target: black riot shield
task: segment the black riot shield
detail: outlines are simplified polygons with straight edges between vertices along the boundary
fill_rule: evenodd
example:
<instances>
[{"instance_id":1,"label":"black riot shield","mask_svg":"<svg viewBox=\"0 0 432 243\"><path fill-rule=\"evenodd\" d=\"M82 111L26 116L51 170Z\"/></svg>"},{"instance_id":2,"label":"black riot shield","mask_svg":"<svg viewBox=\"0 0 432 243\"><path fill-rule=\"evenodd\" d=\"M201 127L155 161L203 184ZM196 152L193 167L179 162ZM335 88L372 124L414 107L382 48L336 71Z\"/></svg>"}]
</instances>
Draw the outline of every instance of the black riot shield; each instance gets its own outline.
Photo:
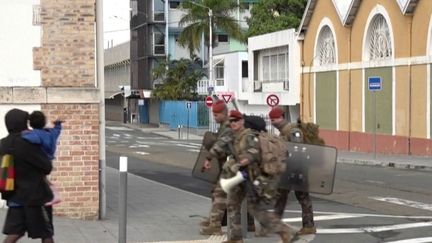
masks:
<instances>
[{"instance_id":1,"label":"black riot shield","mask_svg":"<svg viewBox=\"0 0 432 243\"><path fill-rule=\"evenodd\" d=\"M203 166L206 159L206 156L208 152L203 145L200 150L199 154L193 169L192 172L192 176L199 179L212 183L216 183L219 177L221 170L219 163L216 158L211 161L211 168L206 170L205 170Z\"/></svg>"},{"instance_id":2,"label":"black riot shield","mask_svg":"<svg viewBox=\"0 0 432 243\"><path fill-rule=\"evenodd\" d=\"M286 171L281 175L279 187L285 189L323 194L331 194L333 190L337 155L337 149L333 147L298 143L287 142L289 156L287 156L286 163L287 164Z\"/></svg>"}]
</instances>

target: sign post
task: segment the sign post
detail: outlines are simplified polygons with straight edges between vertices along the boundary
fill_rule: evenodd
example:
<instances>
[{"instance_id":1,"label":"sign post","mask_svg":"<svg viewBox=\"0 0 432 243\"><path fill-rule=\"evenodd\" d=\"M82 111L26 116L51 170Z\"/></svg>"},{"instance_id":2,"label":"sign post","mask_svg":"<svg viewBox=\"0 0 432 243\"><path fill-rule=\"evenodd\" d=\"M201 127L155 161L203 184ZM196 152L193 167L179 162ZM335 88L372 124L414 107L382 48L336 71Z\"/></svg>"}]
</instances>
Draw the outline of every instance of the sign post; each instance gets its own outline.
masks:
<instances>
[{"instance_id":1,"label":"sign post","mask_svg":"<svg viewBox=\"0 0 432 243\"><path fill-rule=\"evenodd\" d=\"M186 103L187 111L187 140L189 140L189 128L190 130L189 126L190 127L189 123L190 117L189 118L190 114L190 110L192 106L192 102L188 102Z\"/></svg>"},{"instance_id":2,"label":"sign post","mask_svg":"<svg viewBox=\"0 0 432 243\"><path fill-rule=\"evenodd\" d=\"M373 104L373 112L374 116L373 125L373 130L374 136L373 141L374 155L374 159L376 159L376 130L377 126L376 111L376 92L382 90L382 81L381 77L377 76L371 76L373 77L368 77L368 90L372 92Z\"/></svg>"}]
</instances>

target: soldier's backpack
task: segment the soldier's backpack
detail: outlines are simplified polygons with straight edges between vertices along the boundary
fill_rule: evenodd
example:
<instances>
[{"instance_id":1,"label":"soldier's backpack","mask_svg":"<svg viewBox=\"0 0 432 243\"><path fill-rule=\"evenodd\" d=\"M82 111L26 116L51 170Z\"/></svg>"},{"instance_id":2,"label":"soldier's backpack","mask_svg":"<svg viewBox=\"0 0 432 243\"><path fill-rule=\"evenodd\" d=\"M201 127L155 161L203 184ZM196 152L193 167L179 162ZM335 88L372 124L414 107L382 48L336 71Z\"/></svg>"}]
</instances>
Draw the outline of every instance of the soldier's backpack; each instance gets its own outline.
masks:
<instances>
[{"instance_id":1,"label":"soldier's backpack","mask_svg":"<svg viewBox=\"0 0 432 243\"><path fill-rule=\"evenodd\" d=\"M248 115L244 114L243 116L245 129L246 128L249 128L257 132L266 132L266 123L264 119L262 117L253 115Z\"/></svg>"},{"instance_id":2,"label":"soldier's backpack","mask_svg":"<svg viewBox=\"0 0 432 243\"><path fill-rule=\"evenodd\" d=\"M285 170L286 166L285 162L284 162L286 158L288 153L286 143L280 138L274 134L270 134L266 132L259 132L258 137L261 153L261 162L260 167L264 173L271 176L278 175L282 174Z\"/></svg>"},{"instance_id":3,"label":"soldier's backpack","mask_svg":"<svg viewBox=\"0 0 432 243\"><path fill-rule=\"evenodd\" d=\"M324 145L325 145L325 143L323 139L319 137L319 125L315 124L311 122L306 122L308 123L302 122L299 118L297 121L297 127L301 130L303 137L303 142L307 144Z\"/></svg>"}]
</instances>

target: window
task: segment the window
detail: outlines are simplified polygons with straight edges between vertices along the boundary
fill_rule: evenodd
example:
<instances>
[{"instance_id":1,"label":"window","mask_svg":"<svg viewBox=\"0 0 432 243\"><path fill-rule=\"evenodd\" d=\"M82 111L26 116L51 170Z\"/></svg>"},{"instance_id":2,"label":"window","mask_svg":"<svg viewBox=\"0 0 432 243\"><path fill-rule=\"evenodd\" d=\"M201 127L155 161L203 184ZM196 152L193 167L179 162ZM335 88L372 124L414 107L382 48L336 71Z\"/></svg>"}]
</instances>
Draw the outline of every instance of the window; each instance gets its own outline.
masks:
<instances>
[{"instance_id":1,"label":"window","mask_svg":"<svg viewBox=\"0 0 432 243\"><path fill-rule=\"evenodd\" d=\"M225 63L221 62L217 64L214 69L215 73L216 86L223 86L224 84L224 64Z\"/></svg>"},{"instance_id":2,"label":"window","mask_svg":"<svg viewBox=\"0 0 432 243\"><path fill-rule=\"evenodd\" d=\"M247 78L248 76L248 61L242 61L242 78Z\"/></svg>"},{"instance_id":3,"label":"window","mask_svg":"<svg viewBox=\"0 0 432 243\"><path fill-rule=\"evenodd\" d=\"M228 42L228 35L218 35L218 42Z\"/></svg>"},{"instance_id":4,"label":"window","mask_svg":"<svg viewBox=\"0 0 432 243\"><path fill-rule=\"evenodd\" d=\"M154 55L165 55L165 39L163 34L161 33L155 33L153 34L154 38L154 46L153 50Z\"/></svg>"},{"instance_id":5,"label":"window","mask_svg":"<svg viewBox=\"0 0 432 243\"><path fill-rule=\"evenodd\" d=\"M368 31L368 49L369 51L368 56L370 60L384 59L392 57L392 43L389 29L387 23L385 19L382 15L377 15L372 21Z\"/></svg>"},{"instance_id":6,"label":"window","mask_svg":"<svg viewBox=\"0 0 432 243\"><path fill-rule=\"evenodd\" d=\"M326 27L323 27L319 35L318 46L318 52L317 54L319 62L319 65L333 64L336 63L335 48L335 43L333 35L331 30L328 26L324 26Z\"/></svg>"},{"instance_id":7,"label":"window","mask_svg":"<svg viewBox=\"0 0 432 243\"><path fill-rule=\"evenodd\" d=\"M262 56L262 69L261 67L262 79L263 81L272 82L279 82L288 80L288 47L280 47L278 48L274 48L268 49L261 51L260 55Z\"/></svg>"},{"instance_id":8,"label":"window","mask_svg":"<svg viewBox=\"0 0 432 243\"><path fill-rule=\"evenodd\" d=\"M154 0L154 18L153 18L155 22L163 22L165 20L164 5L164 1L160 0Z\"/></svg>"},{"instance_id":9,"label":"window","mask_svg":"<svg viewBox=\"0 0 432 243\"><path fill-rule=\"evenodd\" d=\"M176 9L180 7L180 1L170 1L169 3L170 9Z\"/></svg>"}]
</instances>

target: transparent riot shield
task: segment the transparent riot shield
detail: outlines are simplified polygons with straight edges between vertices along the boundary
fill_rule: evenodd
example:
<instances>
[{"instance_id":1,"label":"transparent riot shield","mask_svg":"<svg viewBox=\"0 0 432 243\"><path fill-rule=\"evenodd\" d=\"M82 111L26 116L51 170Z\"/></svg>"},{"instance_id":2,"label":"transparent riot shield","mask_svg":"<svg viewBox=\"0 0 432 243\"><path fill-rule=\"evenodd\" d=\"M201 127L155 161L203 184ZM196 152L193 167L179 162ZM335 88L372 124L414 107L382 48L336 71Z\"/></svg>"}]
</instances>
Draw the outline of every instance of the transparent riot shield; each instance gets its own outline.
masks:
<instances>
[{"instance_id":1,"label":"transparent riot shield","mask_svg":"<svg viewBox=\"0 0 432 243\"><path fill-rule=\"evenodd\" d=\"M216 183L219 177L221 170L219 163L216 158L211 161L211 168L206 170L205 168L204 170L204 163L206 159L208 151L202 146L198 155L198 157L192 171L192 176L199 179L212 183Z\"/></svg>"},{"instance_id":2,"label":"transparent riot shield","mask_svg":"<svg viewBox=\"0 0 432 243\"><path fill-rule=\"evenodd\" d=\"M332 194L333 189L335 174L337 154L337 149L333 147L288 142L287 143L289 156L287 156L286 163L287 164L286 171L281 176L279 188L288 189L296 191L302 191L323 194Z\"/></svg>"}]
</instances>

